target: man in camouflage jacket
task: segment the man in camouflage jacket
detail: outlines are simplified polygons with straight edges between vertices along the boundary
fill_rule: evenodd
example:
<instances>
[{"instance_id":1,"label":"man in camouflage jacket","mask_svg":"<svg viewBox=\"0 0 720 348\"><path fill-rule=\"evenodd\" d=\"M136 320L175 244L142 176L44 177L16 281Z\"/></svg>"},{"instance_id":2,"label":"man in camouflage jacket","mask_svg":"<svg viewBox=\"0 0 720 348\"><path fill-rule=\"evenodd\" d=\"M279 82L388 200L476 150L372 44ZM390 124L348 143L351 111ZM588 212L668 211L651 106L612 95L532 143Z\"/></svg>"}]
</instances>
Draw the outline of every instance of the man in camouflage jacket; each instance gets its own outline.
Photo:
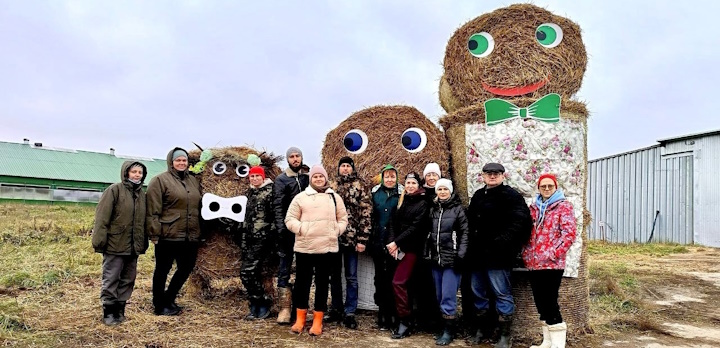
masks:
<instances>
[{"instance_id":1,"label":"man in camouflage jacket","mask_svg":"<svg viewBox=\"0 0 720 348\"><path fill-rule=\"evenodd\" d=\"M354 162L350 157L342 157L338 165L338 176L336 182L332 183L334 189L342 198L348 213L349 222L346 231L339 238L340 245L337 265L331 273L332 308L326 316L328 321L338 320L344 315L343 323L347 328L357 329L357 322L354 315L358 304L358 284L357 277L358 253L364 252L370 235L371 227L371 217L372 209L371 198L362 179L358 177L355 171ZM343 304L341 279L342 265L344 263L346 284L346 294L345 303ZM341 264L339 257L343 259Z\"/></svg>"}]
</instances>

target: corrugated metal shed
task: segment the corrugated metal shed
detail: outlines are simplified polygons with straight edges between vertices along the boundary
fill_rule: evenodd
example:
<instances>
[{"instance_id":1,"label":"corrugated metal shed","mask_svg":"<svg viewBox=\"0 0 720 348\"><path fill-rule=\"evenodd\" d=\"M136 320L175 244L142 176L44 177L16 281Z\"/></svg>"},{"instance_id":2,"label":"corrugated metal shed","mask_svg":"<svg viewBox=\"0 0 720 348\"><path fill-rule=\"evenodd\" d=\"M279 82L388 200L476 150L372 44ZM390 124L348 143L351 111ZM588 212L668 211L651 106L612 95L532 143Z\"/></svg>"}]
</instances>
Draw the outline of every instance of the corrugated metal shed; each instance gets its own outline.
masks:
<instances>
[{"instance_id":1,"label":"corrugated metal shed","mask_svg":"<svg viewBox=\"0 0 720 348\"><path fill-rule=\"evenodd\" d=\"M594 218L588 232L589 238L624 243L649 241L652 233L652 241L671 242L686 244L700 244L720 247L720 184L716 175L720 165L720 130L660 140L658 145L590 161L588 167L588 208Z\"/></svg>"},{"instance_id":2,"label":"corrugated metal shed","mask_svg":"<svg viewBox=\"0 0 720 348\"><path fill-rule=\"evenodd\" d=\"M110 184L120 181L120 169L123 162L134 158L124 158L108 153L102 153L73 150L38 147L27 144L4 142L0 142L0 176L34 178ZM167 164L165 159L135 158L146 165L148 170L148 175L145 181L146 185L152 177L167 170Z\"/></svg>"}]
</instances>

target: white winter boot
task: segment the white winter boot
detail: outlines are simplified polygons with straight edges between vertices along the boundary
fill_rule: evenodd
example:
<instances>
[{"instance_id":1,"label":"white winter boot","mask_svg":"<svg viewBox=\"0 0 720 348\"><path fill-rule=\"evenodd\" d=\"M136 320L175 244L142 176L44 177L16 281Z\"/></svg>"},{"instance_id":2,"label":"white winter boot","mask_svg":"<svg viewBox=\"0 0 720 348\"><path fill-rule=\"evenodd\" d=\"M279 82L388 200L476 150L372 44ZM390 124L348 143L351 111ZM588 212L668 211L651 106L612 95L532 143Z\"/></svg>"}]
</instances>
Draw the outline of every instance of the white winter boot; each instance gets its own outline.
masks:
<instances>
[{"instance_id":1,"label":"white winter boot","mask_svg":"<svg viewBox=\"0 0 720 348\"><path fill-rule=\"evenodd\" d=\"M541 321L542 325L543 339L542 343L539 345L534 345L529 348L551 348L551 341L549 331L549 327L546 323L545 321Z\"/></svg>"},{"instance_id":2,"label":"white winter boot","mask_svg":"<svg viewBox=\"0 0 720 348\"><path fill-rule=\"evenodd\" d=\"M567 326L565 322L560 323L548 326L551 344L550 348L565 348L566 342Z\"/></svg>"}]
</instances>

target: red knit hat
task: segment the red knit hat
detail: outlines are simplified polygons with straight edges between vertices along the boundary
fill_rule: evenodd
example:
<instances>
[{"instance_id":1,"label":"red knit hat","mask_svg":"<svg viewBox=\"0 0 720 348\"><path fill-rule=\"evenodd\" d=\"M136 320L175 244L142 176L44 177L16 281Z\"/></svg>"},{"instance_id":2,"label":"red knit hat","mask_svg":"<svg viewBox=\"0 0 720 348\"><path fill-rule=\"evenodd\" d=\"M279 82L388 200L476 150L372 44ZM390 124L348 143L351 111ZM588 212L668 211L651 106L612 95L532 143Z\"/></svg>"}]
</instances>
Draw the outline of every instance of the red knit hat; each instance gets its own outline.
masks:
<instances>
[{"instance_id":1,"label":"red knit hat","mask_svg":"<svg viewBox=\"0 0 720 348\"><path fill-rule=\"evenodd\" d=\"M253 166L249 171L249 172L248 176L254 174L262 176L263 180L267 179L266 178L266 175L264 169L260 166Z\"/></svg>"},{"instance_id":2,"label":"red knit hat","mask_svg":"<svg viewBox=\"0 0 720 348\"><path fill-rule=\"evenodd\" d=\"M538 189L540 187L540 183L543 179L548 178L550 178L554 183L557 189L558 187L558 185L556 176L553 174L547 173L542 175L541 175L538 180L537 185Z\"/></svg>"}]
</instances>

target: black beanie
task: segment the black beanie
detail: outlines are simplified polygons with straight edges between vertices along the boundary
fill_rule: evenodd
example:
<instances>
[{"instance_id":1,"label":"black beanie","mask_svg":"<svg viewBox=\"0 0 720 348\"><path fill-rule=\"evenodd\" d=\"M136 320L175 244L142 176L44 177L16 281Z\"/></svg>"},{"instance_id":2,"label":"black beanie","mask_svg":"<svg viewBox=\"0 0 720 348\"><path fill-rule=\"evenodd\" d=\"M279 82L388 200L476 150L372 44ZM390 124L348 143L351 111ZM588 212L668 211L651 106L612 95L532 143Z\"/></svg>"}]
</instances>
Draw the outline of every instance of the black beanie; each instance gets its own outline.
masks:
<instances>
[{"instance_id":1,"label":"black beanie","mask_svg":"<svg viewBox=\"0 0 720 348\"><path fill-rule=\"evenodd\" d=\"M338 174L339 172L339 167L343 164L347 163L348 164L352 167L354 173L355 171L355 165L353 159L347 156L340 158L338 165Z\"/></svg>"}]
</instances>

